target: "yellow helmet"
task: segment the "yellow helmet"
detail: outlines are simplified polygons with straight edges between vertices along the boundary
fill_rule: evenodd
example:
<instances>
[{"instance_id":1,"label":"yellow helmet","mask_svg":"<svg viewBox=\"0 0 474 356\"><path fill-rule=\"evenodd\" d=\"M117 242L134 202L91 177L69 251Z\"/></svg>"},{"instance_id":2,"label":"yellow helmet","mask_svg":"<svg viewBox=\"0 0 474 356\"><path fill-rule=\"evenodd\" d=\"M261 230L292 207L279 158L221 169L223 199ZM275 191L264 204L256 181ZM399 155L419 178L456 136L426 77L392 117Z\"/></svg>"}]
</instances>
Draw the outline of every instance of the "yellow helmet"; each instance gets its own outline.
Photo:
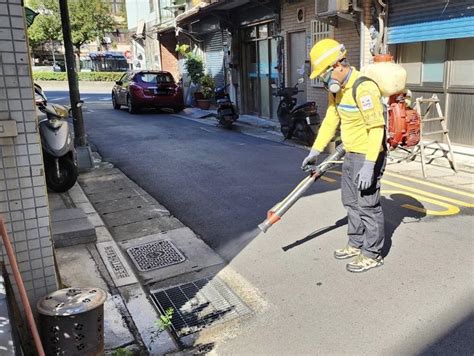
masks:
<instances>
[{"instance_id":1,"label":"yellow helmet","mask_svg":"<svg viewBox=\"0 0 474 356\"><path fill-rule=\"evenodd\" d=\"M329 67L333 65L345 57L347 52L344 45L332 39L324 39L317 42L312 48L310 52L310 57L312 68L312 72L309 79L314 79L326 71Z\"/></svg>"}]
</instances>

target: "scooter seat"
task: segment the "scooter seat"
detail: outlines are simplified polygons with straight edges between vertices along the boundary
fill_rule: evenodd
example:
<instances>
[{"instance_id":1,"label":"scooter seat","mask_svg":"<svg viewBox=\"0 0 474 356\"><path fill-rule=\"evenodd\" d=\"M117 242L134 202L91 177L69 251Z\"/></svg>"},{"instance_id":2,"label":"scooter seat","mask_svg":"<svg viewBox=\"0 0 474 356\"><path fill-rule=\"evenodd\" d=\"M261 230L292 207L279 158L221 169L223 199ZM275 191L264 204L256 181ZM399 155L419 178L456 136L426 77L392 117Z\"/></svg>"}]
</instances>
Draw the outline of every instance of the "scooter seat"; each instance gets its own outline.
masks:
<instances>
[{"instance_id":1,"label":"scooter seat","mask_svg":"<svg viewBox=\"0 0 474 356\"><path fill-rule=\"evenodd\" d=\"M294 108L293 108L292 112L294 112L302 109L308 107L315 106L315 103L313 102L308 102L297 106Z\"/></svg>"}]
</instances>

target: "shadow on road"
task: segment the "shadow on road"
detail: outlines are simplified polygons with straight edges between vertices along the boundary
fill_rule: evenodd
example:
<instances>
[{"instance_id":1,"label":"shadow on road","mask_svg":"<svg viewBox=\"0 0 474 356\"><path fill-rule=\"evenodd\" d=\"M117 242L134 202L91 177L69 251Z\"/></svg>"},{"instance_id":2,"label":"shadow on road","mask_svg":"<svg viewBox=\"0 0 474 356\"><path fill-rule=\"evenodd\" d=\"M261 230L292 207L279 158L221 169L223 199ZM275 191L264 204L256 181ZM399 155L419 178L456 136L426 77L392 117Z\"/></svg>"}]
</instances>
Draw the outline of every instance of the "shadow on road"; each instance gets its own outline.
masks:
<instances>
[{"instance_id":1,"label":"shadow on road","mask_svg":"<svg viewBox=\"0 0 474 356\"><path fill-rule=\"evenodd\" d=\"M382 196L381 201L385 217L385 242L382 250L382 254L385 258L389 253L392 246L392 239L397 228L403 223L416 223L427 215L423 212L424 208L423 204L414 198L410 196L402 194L393 194L388 197ZM327 233L342 226L347 225L347 216L335 222L333 225L316 230L304 238L296 241L289 245L282 247L285 252L301 245Z\"/></svg>"},{"instance_id":2,"label":"shadow on road","mask_svg":"<svg viewBox=\"0 0 474 356\"><path fill-rule=\"evenodd\" d=\"M418 353L420 355L472 355L474 348L474 312L471 312L460 322L432 343Z\"/></svg>"},{"instance_id":3,"label":"shadow on road","mask_svg":"<svg viewBox=\"0 0 474 356\"><path fill-rule=\"evenodd\" d=\"M383 208L385 219L385 241L382 250L382 256L385 257L389 254L392 246L392 240L396 230L403 223L416 223L426 216L424 205L413 197L403 194L392 194L388 197L384 196L381 197L381 203Z\"/></svg>"},{"instance_id":4,"label":"shadow on road","mask_svg":"<svg viewBox=\"0 0 474 356\"><path fill-rule=\"evenodd\" d=\"M347 224L347 217L345 217L337 221L333 225L319 229L313 232L304 238L300 240L298 240L291 244L283 247L282 246L282 250L286 252L287 251L296 247L312 240L313 239L331 231Z\"/></svg>"}]
</instances>

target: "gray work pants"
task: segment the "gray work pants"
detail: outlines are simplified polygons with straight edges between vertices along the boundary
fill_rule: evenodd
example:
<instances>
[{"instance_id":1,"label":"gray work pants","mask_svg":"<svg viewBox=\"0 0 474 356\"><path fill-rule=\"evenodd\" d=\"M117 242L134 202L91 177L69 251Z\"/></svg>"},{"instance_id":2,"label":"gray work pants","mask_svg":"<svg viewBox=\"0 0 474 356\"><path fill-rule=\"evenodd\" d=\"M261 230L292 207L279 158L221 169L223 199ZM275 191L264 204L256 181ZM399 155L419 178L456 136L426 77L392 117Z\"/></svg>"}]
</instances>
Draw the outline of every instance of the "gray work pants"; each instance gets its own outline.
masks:
<instances>
[{"instance_id":1,"label":"gray work pants","mask_svg":"<svg viewBox=\"0 0 474 356\"><path fill-rule=\"evenodd\" d=\"M386 152L381 152L376 162L374 170L374 176L372 186L368 189L360 192L357 187L357 175L365 160L365 154L352 153L348 152L345 156L342 168L342 180L341 184L342 202L348 213L348 231L349 245L356 248L360 248L365 256L372 258L380 256L384 241L385 236L384 231L384 217L380 202L380 181L385 168L386 156Z\"/></svg>"}]
</instances>

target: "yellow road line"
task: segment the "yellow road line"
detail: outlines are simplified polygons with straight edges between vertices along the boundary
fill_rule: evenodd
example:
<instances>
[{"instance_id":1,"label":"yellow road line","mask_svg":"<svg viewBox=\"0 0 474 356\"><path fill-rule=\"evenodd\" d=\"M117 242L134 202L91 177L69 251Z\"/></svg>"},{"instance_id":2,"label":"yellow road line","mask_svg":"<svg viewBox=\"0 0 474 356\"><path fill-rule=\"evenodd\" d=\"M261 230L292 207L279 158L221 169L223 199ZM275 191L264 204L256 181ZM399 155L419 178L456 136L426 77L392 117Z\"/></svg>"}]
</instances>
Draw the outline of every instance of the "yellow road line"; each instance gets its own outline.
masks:
<instances>
[{"instance_id":1,"label":"yellow road line","mask_svg":"<svg viewBox=\"0 0 474 356\"><path fill-rule=\"evenodd\" d=\"M338 180L324 176L323 175L320 179L327 182L332 183L336 182Z\"/></svg>"},{"instance_id":2,"label":"yellow road line","mask_svg":"<svg viewBox=\"0 0 474 356\"><path fill-rule=\"evenodd\" d=\"M396 187L407 191L412 192L423 195L429 197L442 200L448 202L461 206L470 208L474 207L474 204L463 201L456 199L432 193L422 190L414 188L401 184L382 178L382 183ZM426 182L420 182L412 178L408 178L407 180L422 183L427 183L424 185L431 185L443 188L447 188L448 189L444 189L451 192L451 189L446 187L438 186L437 184ZM330 170L328 172L341 176L342 172L338 171ZM406 179L406 177L400 176L401 179ZM392 176L392 173L387 174ZM456 192L458 191L453 190L452 191Z\"/></svg>"},{"instance_id":3,"label":"yellow road line","mask_svg":"<svg viewBox=\"0 0 474 356\"><path fill-rule=\"evenodd\" d=\"M459 213L460 209L456 206L433 199L428 198L422 195L412 193L399 190L381 190L381 193L385 195L388 194L394 194L407 195L417 200L426 202L446 208L443 211L427 209L409 204L404 204L400 206L408 209L428 215L442 216L455 215Z\"/></svg>"},{"instance_id":4,"label":"yellow road line","mask_svg":"<svg viewBox=\"0 0 474 356\"><path fill-rule=\"evenodd\" d=\"M416 193L429 197L442 200L448 202L462 206L467 207L474 207L474 204L465 202L460 200L443 196L425 191L414 188L409 187L405 185L396 183L385 179L382 179L382 183L402 189L407 191Z\"/></svg>"},{"instance_id":5,"label":"yellow road line","mask_svg":"<svg viewBox=\"0 0 474 356\"><path fill-rule=\"evenodd\" d=\"M466 196L469 197L474 198L474 194L468 192L462 191L444 186L437 184L409 177L386 171L384 174L386 176L390 176L398 178L417 183L427 186L443 190L460 195Z\"/></svg>"}]
</instances>

